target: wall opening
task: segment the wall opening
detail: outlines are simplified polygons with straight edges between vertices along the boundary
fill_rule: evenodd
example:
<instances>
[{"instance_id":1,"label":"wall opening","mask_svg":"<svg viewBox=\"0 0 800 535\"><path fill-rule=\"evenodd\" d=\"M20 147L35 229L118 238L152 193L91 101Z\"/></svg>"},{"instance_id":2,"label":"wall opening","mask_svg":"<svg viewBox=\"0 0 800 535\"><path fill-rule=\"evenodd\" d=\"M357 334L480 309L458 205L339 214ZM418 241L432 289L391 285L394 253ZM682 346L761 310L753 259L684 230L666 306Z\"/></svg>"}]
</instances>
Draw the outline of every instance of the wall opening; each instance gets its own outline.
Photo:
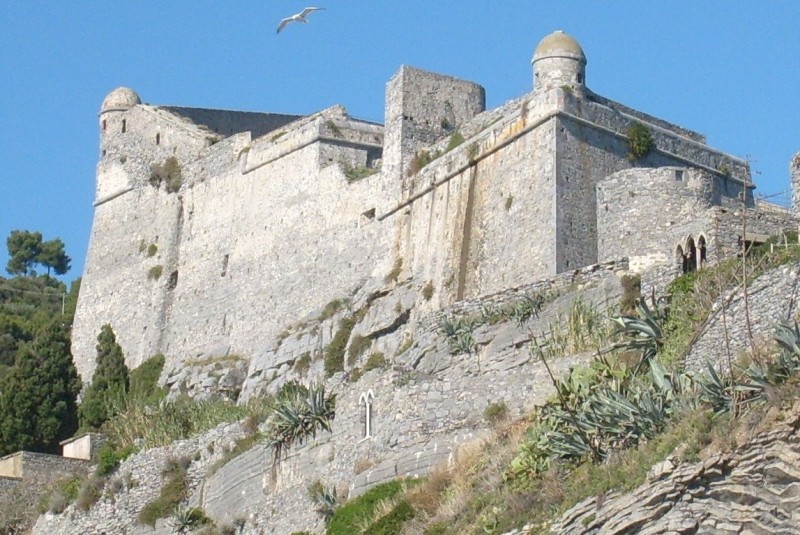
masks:
<instances>
[{"instance_id":1,"label":"wall opening","mask_svg":"<svg viewBox=\"0 0 800 535\"><path fill-rule=\"evenodd\" d=\"M692 237L689 237L686 243L686 247L684 251L683 258L683 273L690 273L696 271L697 267L697 252L696 248L695 243Z\"/></svg>"},{"instance_id":2,"label":"wall opening","mask_svg":"<svg viewBox=\"0 0 800 535\"><path fill-rule=\"evenodd\" d=\"M157 133L155 139L155 141L156 145L160 145L160 133Z\"/></svg>"},{"instance_id":3,"label":"wall opening","mask_svg":"<svg viewBox=\"0 0 800 535\"><path fill-rule=\"evenodd\" d=\"M363 433L362 440L370 438L373 436L372 431L373 431L372 424L372 409L374 398L373 392L370 388L366 393L362 393L359 400L359 404L363 404L364 408L362 412L363 418Z\"/></svg>"},{"instance_id":4,"label":"wall opening","mask_svg":"<svg viewBox=\"0 0 800 535\"><path fill-rule=\"evenodd\" d=\"M684 263L685 259L684 258L683 249L681 245L676 246L675 257L676 263L681 269L683 273Z\"/></svg>"},{"instance_id":5,"label":"wall opening","mask_svg":"<svg viewBox=\"0 0 800 535\"><path fill-rule=\"evenodd\" d=\"M122 133L126 133L126 121L124 118L122 121L122 126L121 131Z\"/></svg>"},{"instance_id":6,"label":"wall opening","mask_svg":"<svg viewBox=\"0 0 800 535\"><path fill-rule=\"evenodd\" d=\"M103 132L105 132L107 128L107 121L104 119L102 122L102 128Z\"/></svg>"},{"instance_id":7,"label":"wall opening","mask_svg":"<svg viewBox=\"0 0 800 535\"><path fill-rule=\"evenodd\" d=\"M227 253L223 258L222 266L221 277L225 277L226 275L229 260L229 256Z\"/></svg>"},{"instance_id":8,"label":"wall opening","mask_svg":"<svg viewBox=\"0 0 800 535\"><path fill-rule=\"evenodd\" d=\"M698 239L697 247L698 257L698 268L702 268L706 264L707 258L707 250L705 237L701 235Z\"/></svg>"}]
</instances>

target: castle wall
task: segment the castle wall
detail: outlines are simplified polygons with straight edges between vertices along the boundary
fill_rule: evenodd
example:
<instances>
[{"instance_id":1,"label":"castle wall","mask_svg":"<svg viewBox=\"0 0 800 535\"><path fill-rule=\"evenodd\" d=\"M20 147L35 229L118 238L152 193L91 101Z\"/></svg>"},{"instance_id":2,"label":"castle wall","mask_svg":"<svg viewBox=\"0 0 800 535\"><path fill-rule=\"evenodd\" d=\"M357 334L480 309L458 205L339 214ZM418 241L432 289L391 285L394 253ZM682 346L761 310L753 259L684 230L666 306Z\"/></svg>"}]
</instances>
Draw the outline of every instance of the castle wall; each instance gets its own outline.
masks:
<instances>
[{"instance_id":1,"label":"castle wall","mask_svg":"<svg viewBox=\"0 0 800 535\"><path fill-rule=\"evenodd\" d=\"M102 324L111 323L131 368L160 351L173 361L206 352L239 353L247 357L259 349L259 341L331 299L345 295L369 275L385 245L369 218L360 215L376 205L371 198L379 173L350 184L342 173L342 164L365 165L379 160L382 138L380 126L349 121L341 108L334 108L253 141L247 132L209 144L202 127L189 126L183 144L171 128L185 127L185 121L159 109L138 106L126 112L126 133L102 142L107 151L98 169L98 184L102 195L96 207L90 247L73 334L73 355L80 374L88 380L94 371L96 338ZM176 192L150 184L151 165L174 153L179 163L181 178ZM109 179L109 168L122 180Z\"/></svg>"},{"instance_id":2,"label":"castle wall","mask_svg":"<svg viewBox=\"0 0 800 535\"><path fill-rule=\"evenodd\" d=\"M96 342L101 326L107 323L113 327L118 342L124 348L127 364L134 367L158 352L161 333L166 327L164 312L165 284L172 270L170 259L175 246L174 233L183 209L179 197L148 186L132 191L96 206L89 246L72 336L72 354L79 373L85 380L90 379L96 364Z\"/></svg>"},{"instance_id":3,"label":"castle wall","mask_svg":"<svg viewBox=\"0 0 800 535\"><path fill-rule=\"evenodd\" d=\"M210 351L239 353L248 356L261 349L264 340L328 301L348 294L360 280L368 276L385 245L373 226L361 214L369 204L367 183L348 184L337 165L318 170L319 145L311 145L247 173L241 173L235 167L213 181L197 185L184 194L185 214L181 238L178 282L169 314L170 327L163 349L168 355L192 355Z\"/></svg>"},{"instance_id":4,"label":"castle wall","mask_svg":"<svg viewBox=\"0 0 800 535\"><path fill-rule=\"evenodd\" d=\"M418 282L430 281L436 289L431 305L436 306L496 291L555 273L555 244L550 229L554 216L554 162L551 151L555 144L554 123L550 110L552 103L546 99L518 100L503 118L449 151L447 138L430 148L434 153L445 152L409 180L409 198L394 209L393 215L400 226L400 251Z\"/></svg>"}]
</instances>

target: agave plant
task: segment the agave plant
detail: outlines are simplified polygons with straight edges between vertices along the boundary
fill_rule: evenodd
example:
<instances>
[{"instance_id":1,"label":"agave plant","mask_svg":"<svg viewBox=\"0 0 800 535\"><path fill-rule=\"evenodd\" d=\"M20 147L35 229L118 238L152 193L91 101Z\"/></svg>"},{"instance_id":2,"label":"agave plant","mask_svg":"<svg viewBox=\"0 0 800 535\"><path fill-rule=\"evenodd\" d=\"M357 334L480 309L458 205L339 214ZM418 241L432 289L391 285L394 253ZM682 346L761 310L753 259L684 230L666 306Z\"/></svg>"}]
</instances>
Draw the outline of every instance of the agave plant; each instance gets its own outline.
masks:
<instances>
[{"instance_id":1,"label":"agave plant","mask_svg":"<svg viewBox=\"0 0 800 535\"><path fill-rule=\"evenodd\" d=\"M294 387L283 396L279 396L270 421L268 445L272 448L275 461L279 461L293 444L302 444L307 440L315 437L320 430L330 432L332 421L335 417L335 394L326 396L324 386L320 385L310 388L300 385L299 389Z\"/></svg>"},{"instance_id":2,"label":"agave plant","mask_svg":"<svg viewBox=\"0 0 800 535\"><path fill-rule=\"evenodd\" d=\"M795 357L800 358L800 327L796 321L791 325L780 322L776 327L776 331L775 340L782 349L784 354L787 354Z\"/></svg>"},{"instance_id":3,"label":"agave plant","mask_svg":"<svg viewBox=\"0 0 800 535\"><path fill-rule=\"evenodd\" d=\"M325 523L328 524L339 504L339 501L335 487L323 485L319 480L312 485L308 489L311 499L315 502L316 506L315 510L322 518Z\"/></svg>"},{"instance_id":4,"label":"agave plant","mask_svg":"<svg viewBox=\"0 0 800 535\"><path fill-rule=\"evenodd\" d=\"M182 505L178 505L168 523L169 527L177 534L184 534L200 526L211 522L202 509L196 508L190 508Z\"/></svg>"},{"instance_id":5,"label":"agave plant","mask_svg":"<svg viewBox=\"0 0 800 535\"><path fill-rule=\"evenodd\" d=\"M648 306L645 299L637 299L635 306L637 316L626 315L610 318L617 326L613 335L622 334L625 339L611 346L609 350L623 349L628 350L641 351L641 356L635 370L637 374L644 365L654 358L663 345L663 325L667 317L667 311L663 304L656 300L654 296L651 296L651 306Z\"/></svg>"}]
</instances>

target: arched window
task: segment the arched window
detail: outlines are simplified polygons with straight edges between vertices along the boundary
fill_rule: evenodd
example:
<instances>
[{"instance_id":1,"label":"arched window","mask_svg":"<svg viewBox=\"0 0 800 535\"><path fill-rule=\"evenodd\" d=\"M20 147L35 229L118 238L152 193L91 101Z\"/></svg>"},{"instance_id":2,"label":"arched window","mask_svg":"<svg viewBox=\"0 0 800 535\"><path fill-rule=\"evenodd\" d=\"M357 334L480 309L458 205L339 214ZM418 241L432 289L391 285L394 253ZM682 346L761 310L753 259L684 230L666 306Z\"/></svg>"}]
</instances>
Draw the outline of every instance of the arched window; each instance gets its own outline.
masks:
<instances>
[{"instance_id":1,"label":"arched window","mask_svg":"<svg viewBox=\"0 0 800 535\"><path fill-rule=\"evenodd\" d=\"M688 273L696 271L697 267L697 252L694 240L691 236L687 239L686 246L684 251L684 255L683 272Z\"/></svg>"},{"instance_id":2,"label":"arched window","mask_svg":"<svg viewBox=\"0 0 800 535\"><path fill-rule=\"evenodd\" d=\"M359 404L364 404L364 420L363 435L362 439L372 438L372 408L374 397L373 391L370 388L366 393L362 393L359 400Z\"/></svg>"},{"instance_id":3,"label":"arched window","mask_svg":"<svg viewBox=\"0 0 800 535\"><path fill-rule=\"evenodd\" d=\"M706 249L706 241L705 237L701 235L698 239L697 247L698 259L698 267L699 269L704 267L706 263L707 250Z\"/></svg>"},{"instance_id":4,"label":"arched window","mask_svg":"<svg viewBox=\"0 0 800 535\"><path fill-rule=\"evenodd\" d=\"M678 245L676 248L675 255L676 264L680 267L682 273L685 273L685 259L682 246Z\"/></svg>"}]
</instances>

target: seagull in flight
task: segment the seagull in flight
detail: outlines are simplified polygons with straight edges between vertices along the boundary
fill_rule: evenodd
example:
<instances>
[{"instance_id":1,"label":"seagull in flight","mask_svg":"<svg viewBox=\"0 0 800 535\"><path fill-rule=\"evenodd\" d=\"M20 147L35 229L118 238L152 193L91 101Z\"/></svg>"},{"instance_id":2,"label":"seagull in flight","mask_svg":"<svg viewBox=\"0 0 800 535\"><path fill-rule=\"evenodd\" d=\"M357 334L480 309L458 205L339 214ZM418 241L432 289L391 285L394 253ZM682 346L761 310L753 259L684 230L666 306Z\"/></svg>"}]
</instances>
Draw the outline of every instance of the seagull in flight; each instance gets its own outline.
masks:
<instances>
[{"instance_id":1,"label":"seagull in flight","mask_svg":"<svg viewBox=\"0 0 800 535\"><path fill-rule=\"evenodd\" d=\"M289 17L282 20L278 26L276 33L280 33L283 28L288 24L292 22L298 22L307 23L308 21L306 17L311 13L315 11L325 10L325 8L313 7L307 7L301 12L293 15Z\"/></svg>"}]
</instances>

